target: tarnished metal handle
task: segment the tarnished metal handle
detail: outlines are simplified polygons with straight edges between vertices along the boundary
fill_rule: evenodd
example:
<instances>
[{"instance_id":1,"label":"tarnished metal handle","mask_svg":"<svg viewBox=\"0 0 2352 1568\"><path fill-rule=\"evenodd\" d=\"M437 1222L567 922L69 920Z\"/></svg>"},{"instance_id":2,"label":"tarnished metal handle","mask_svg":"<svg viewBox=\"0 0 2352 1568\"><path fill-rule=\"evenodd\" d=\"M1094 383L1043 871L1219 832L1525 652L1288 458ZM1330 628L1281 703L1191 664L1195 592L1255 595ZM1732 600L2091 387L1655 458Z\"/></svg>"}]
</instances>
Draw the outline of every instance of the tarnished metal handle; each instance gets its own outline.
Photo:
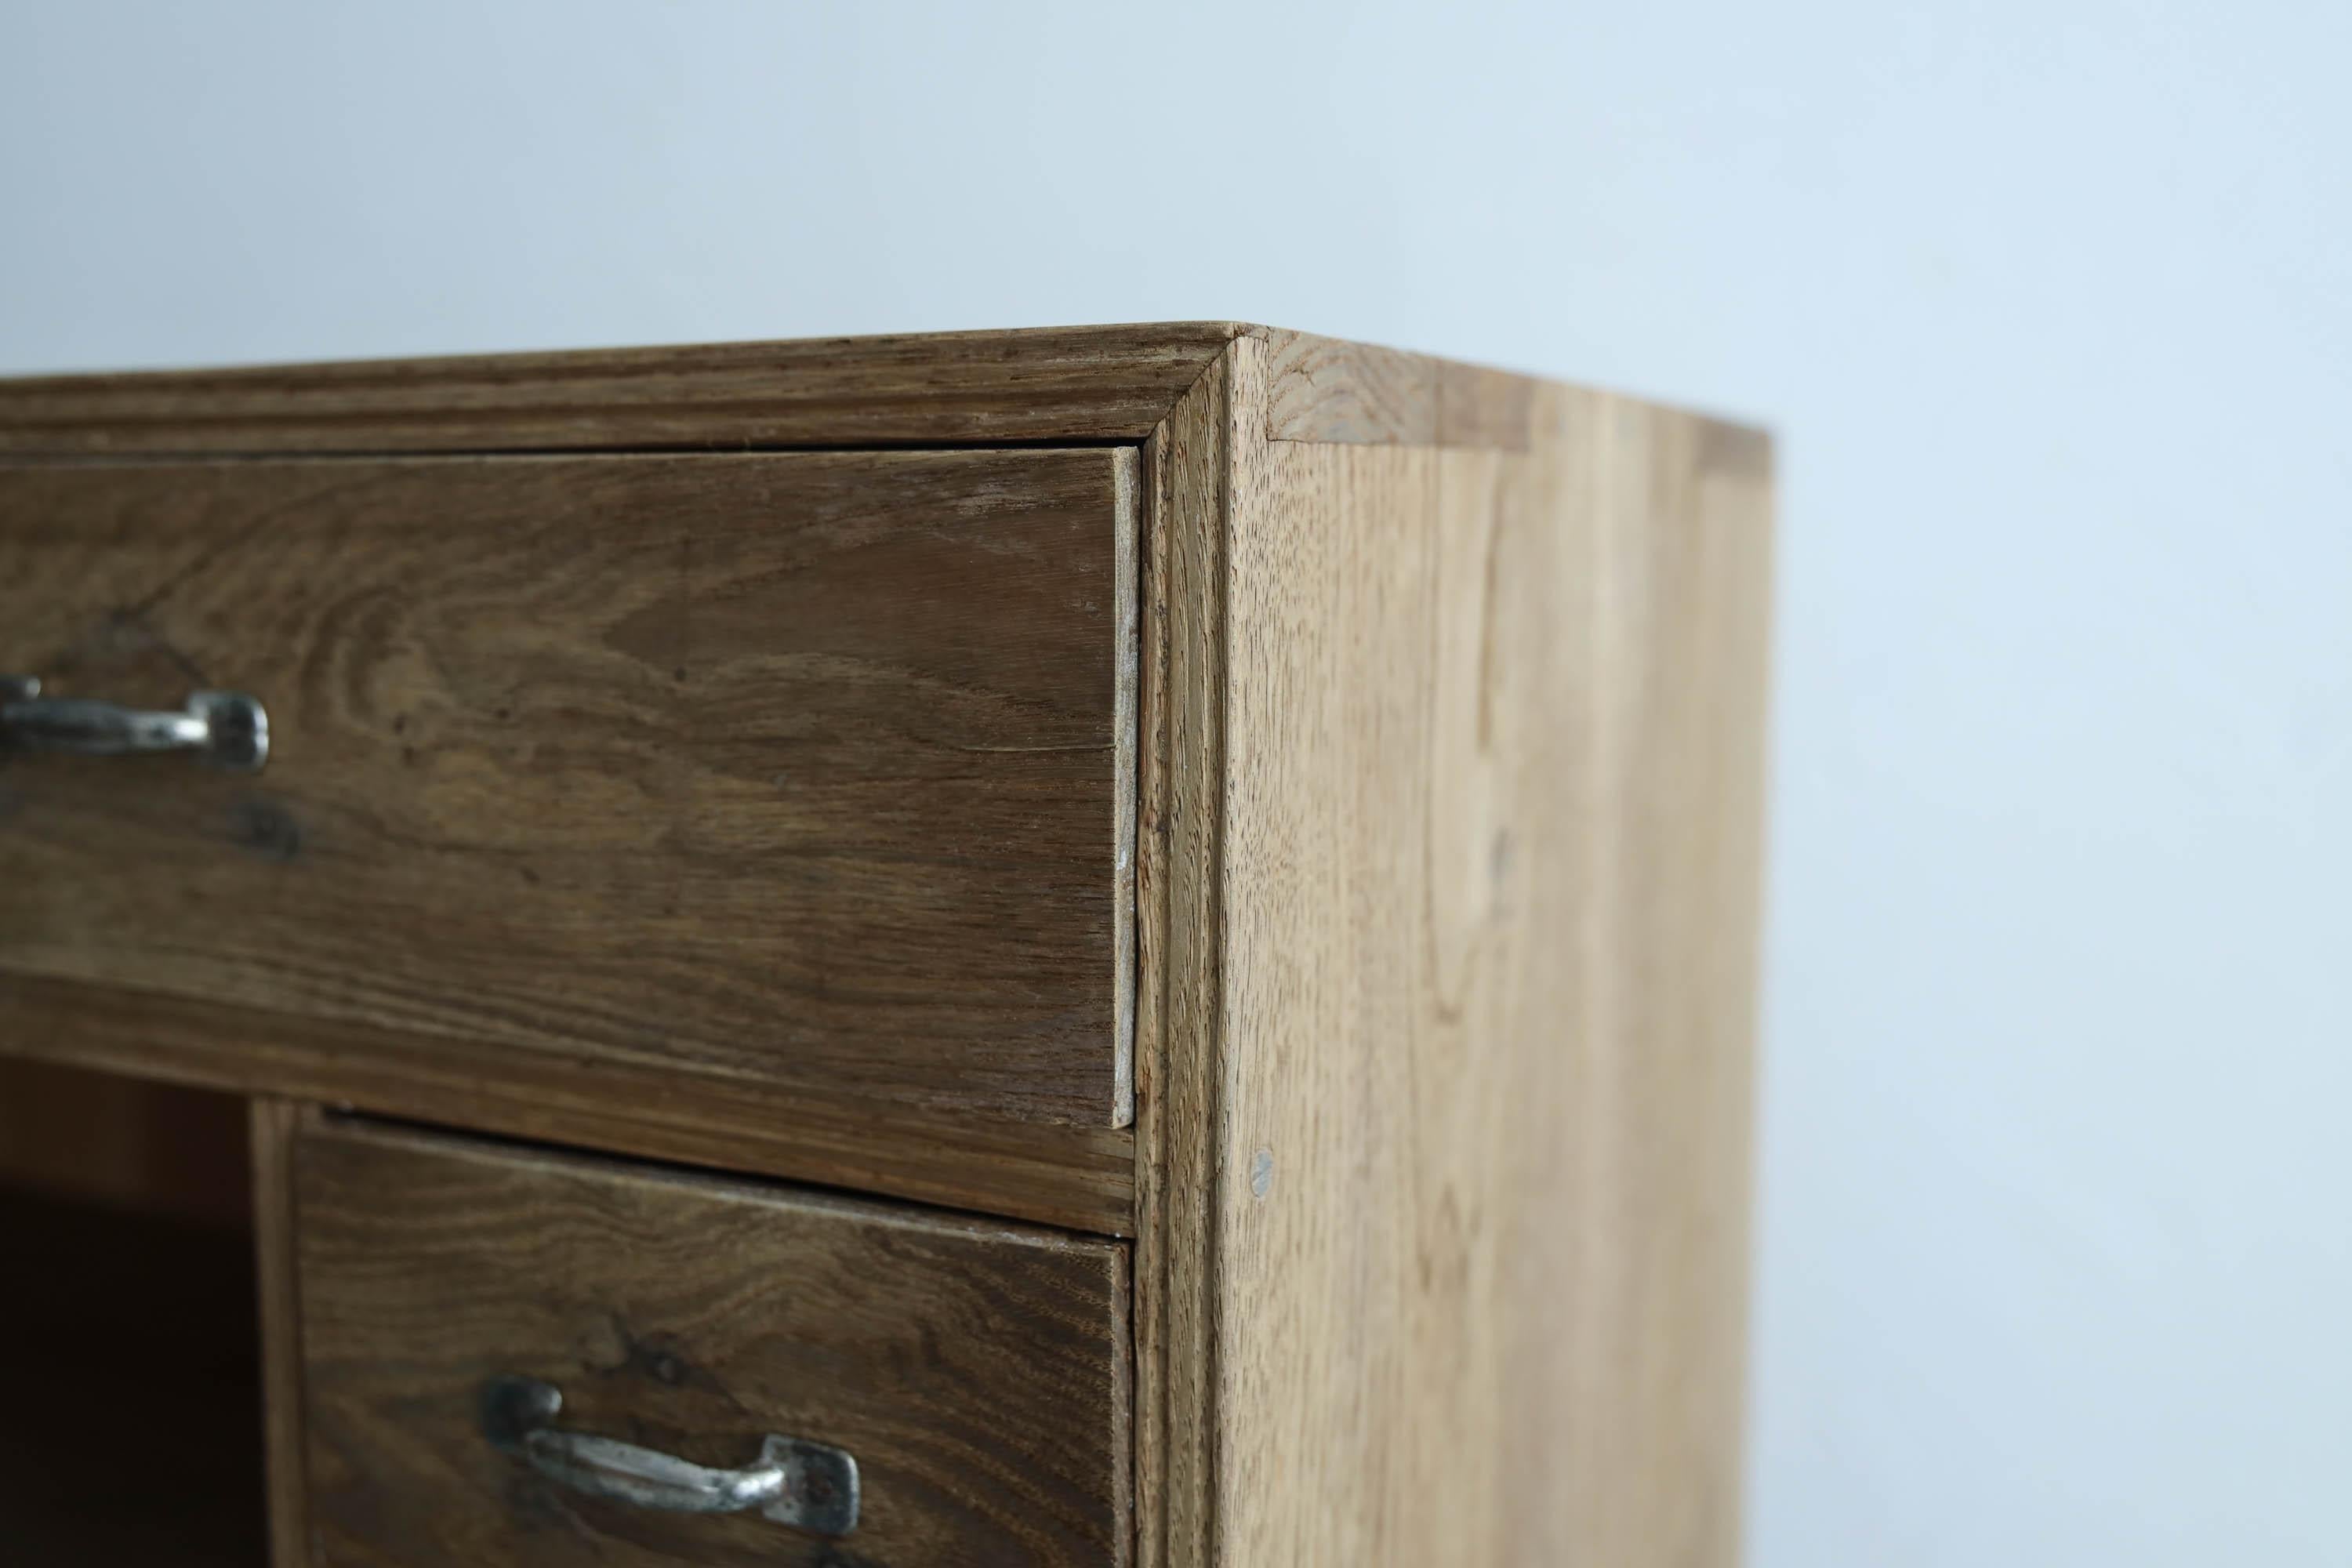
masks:
<instances>
[{"instance_id":1,"label":"tarnished metal handle","mask_svg":"<svg viewBox=\"0 0 2352 1568\"><path fill-rule=\"evenodd\" d=\"M191 752L215 765L239 772L258 772L266 763L269 747L267 712L257 700L239 693L210 690L192 692L181 712L141 710L99 700L40 697L41 682L29 677L0 677L0 748L110 756L163 752Z\"/></svg>"},{"instance_id":2,"label":"tarnished metal handle","mask_svg":"<svg viewBox=\"0 0 2352 1568\"><path fill-rule=\"evenodd\" d=\"M699 1466L659 1451L595 1435L548 1428L526 1435L521 1453L541 1472L581 1491L660 1510L696 1513L733 1513L762 1507L781 1497L787 1476L783 1465L765 1463L739 1469L719 1469Z\"/></svg>"},{"instance_id":3,"label":"tarnished metal handle","mask_svg":"<svg viewBox=\"0 0 2352 1568\"><path fill-rule=\"evenodd\" d=\"M479 1390L479 1420L484 1435L495 1447L522 1458L551 1479L586 1494L664 1511L711 1514L759 1510L770 1520L827 1536L847 1536L856 1526L860 1501L855 1458L836 1447L770 1434L764 1436L758 1462L738 1469L714 1468L619 1439L553 1427L563 1401L559 1388L541 1380L502 1375L487 1381Z\"/></svg>"}]
</instances>

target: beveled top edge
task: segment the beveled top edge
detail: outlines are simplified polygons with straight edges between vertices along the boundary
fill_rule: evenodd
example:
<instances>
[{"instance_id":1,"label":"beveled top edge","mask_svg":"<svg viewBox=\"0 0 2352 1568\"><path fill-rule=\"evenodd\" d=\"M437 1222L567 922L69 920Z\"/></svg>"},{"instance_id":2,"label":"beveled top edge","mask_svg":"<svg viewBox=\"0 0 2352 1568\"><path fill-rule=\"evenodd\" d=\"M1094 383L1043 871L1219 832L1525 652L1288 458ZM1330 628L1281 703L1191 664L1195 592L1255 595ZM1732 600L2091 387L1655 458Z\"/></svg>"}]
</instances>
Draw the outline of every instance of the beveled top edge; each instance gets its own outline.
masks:
<instances>
[{"instance_id":1,"label":"beveled top edge","mask_svg":"<svg viewBox=\"0 0 2352 1568\"><path fill-rule=\"evenodd\" d=\"M0 393L131 383L186 385L298 380L341 385L467 380L540 383L621 373L696 374L764 367L800 370L825 362L899 364L928 358L948 363L981 361L1037 362L1098 357L1110 363L1139 355L1212 355L1234 338L1269 330L1251 323L1201 321L1075 325L512 350L425 355L366 355L334 359L254 362L159 367L120 367L0 375Z\"/></svg>"},{"instance_id":2,"label":"beveled top edge","mask_svg":"<svg viewBox=\"0 0 2352 1568\"><path fill-rule=\"evenodd\" d=\"M1208 321L844 337L0 378L0 456L67 458L770 449L1142 441L1236 338L1263 342L1269 370L1266 439L1525 449L1546 380L1428 355L1244 322ZM1711 421L1769 449L1769 436L1729 420Z\"/></svg>"},{"instance_id":3,"label":"beveled top edge","mask_svg":"<svg viewBox=\"0 0 2352 1568\"><path fill-rule=\"evenodd\" d=\"M1141 439L1244 326L1219 321L952 332L37 376L0 379L0 454L107 455L746 448Z\"/></svg>"}]
</instances>

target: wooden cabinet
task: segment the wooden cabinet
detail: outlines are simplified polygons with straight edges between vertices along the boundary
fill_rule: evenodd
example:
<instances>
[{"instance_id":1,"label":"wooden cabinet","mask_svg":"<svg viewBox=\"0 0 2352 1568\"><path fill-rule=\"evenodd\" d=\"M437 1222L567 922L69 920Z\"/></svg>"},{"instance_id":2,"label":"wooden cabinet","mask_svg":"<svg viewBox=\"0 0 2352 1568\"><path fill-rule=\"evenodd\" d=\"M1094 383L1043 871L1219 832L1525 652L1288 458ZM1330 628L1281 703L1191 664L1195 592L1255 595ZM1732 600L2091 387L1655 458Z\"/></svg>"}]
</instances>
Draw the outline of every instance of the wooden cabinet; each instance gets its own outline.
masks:
<instances>
[{"instance_id":1,"label":"wooden cabinet","mask_svg":"<svg viewBox=\"0 0 2352 1568\"><path fill-rule=\"evenodd\" d=\"M284 1565L640 1563L1704 1564L1736 1556L1770 450L1758 432L1622 397L1284 331L1212 323L0 383L0 674L39 679L0 704L0 1056L250 1099L277 1552ZM268 759L58 754L58 745L174 744L225 733L193 691L243 693L267 711ZM856 1462L862 1510L846 1532L772 1513L806 1446ZM491 1386L545 1401L529 1430L485 1415Z\"/></svg>"}]
</instances>

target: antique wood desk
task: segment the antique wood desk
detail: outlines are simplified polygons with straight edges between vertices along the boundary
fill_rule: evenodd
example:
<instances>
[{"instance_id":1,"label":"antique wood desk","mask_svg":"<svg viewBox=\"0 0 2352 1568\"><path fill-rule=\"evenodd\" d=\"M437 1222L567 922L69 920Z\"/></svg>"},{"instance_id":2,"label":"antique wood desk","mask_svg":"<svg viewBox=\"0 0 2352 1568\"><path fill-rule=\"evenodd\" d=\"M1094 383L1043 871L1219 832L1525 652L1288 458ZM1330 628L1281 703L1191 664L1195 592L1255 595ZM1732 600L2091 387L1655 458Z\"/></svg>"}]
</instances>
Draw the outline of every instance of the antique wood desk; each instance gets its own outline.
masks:
<instances>
[{"instance_id":1,"label":"antique wood desk","mask_svg":"<svg viewBox=\"0 0 2352 1568\"><path fill-rule=\"evenodd\" d=\"M1758 432L1617 396L1259 327L1187 324L0 382L0 1217L23 1395L0 1476L0 1558L57 1563L150 1532L144 1561L260 1561L263 1481L246 1472L247 1399L267 1409L268 1530L281 1565L834 1564L1716 1564L1736 1556L1770 447ZM258 1318L223 1257L259 1252Z\"/></svg>"}]
</instances>

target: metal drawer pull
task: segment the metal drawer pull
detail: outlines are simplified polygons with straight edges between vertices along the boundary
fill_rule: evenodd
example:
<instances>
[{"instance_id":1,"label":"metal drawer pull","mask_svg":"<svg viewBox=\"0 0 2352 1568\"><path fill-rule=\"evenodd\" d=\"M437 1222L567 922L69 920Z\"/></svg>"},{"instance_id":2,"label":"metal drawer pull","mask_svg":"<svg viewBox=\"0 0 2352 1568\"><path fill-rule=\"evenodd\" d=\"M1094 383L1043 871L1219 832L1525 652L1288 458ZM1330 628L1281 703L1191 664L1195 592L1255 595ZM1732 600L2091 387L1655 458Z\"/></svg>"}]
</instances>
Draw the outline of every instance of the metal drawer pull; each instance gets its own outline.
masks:
<instances>
[{"instance_id":1,"label":"metal drawer pull","mask_svg":"<svg viewBox=\"0 0 2352 1568\"><path fill-rule=\"evenodd\" d=\"M260 701L238 692L194 691L180 712L141 710L97 700L40 698L41 681L29 677L0 677L0 747L105 756L181 751L195 752L206 762L236 772L258 772L268 752L268 722Z\"/></svg>"},{"instance_id":2,"label":"metal drawer pull","mask_svg":"<svg viewBox=\"0 0 2352 1568\"><path fill-rule=\"evenodd\" d=\"M495 1447L520 1456L543 1474L580 1492L660 1510L692 1513L731 1513L757 1510L769 1520L824 1536L846 1536L856 1527L859 1510L859 1475L855 1457L836 1447L773 1434L765 1436L757 1463L740 1469L712 1468L621 1440L553 1427L551 1424L562 1409L562 1394L554 1384L517 1375L488 1379L479 1390L479 1419L484 1435Z\"/></svg>"}]
</instances>

